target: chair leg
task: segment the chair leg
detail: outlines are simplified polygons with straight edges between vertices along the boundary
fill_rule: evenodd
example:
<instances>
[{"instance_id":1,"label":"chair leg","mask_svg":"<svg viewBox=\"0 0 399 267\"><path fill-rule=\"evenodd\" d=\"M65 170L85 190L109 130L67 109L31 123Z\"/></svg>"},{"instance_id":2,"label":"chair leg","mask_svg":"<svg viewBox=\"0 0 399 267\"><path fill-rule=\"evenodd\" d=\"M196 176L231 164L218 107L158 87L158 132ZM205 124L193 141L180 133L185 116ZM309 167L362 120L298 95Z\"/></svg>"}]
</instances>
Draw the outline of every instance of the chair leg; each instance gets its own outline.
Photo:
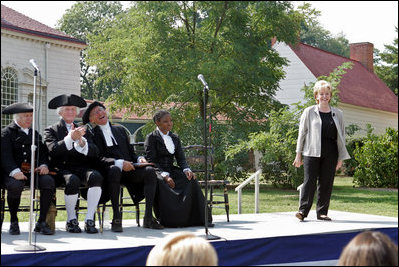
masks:
<instances>
[{"instance_id":1,"label":"chair leg","mask_svg":"<svg viewBox=\"0 0 399 267\"><path fill-rule=\"evenodd\" d=\"M119 204L120 202L119 206L121 219L122 221L123 215L123 197L124 187L122 186L120 186L120 199Z\"/></svg>"},{"instance_id":2,"label":"chair leg","mask_svg":"<svg viewBox=\"0 0 399 267\"><path fill-rule=\"evenodd\" d=\"M210 195L209 206L210 214L212 214L213 202L213 187L214 186L210 185Z\"/></svg>"},{"instance_id":3,"label":"chair leg","mask_svg":"<svg viewBox=\"0 0 399 267\"><path fill-rule=\"evenodd\" d=\"M103 233L103 223L104 217L100 215L103 215L100 210L101 210L100 205L101 205L100 203L97 207L97 214L99 223L100 233ZM95 220L95 215L94 218Z\"/></svg>"},{"instance_id":4,"label":"chair leg","mask_svg":"<svg viewBox=\"0 0 399 267\"><path fill-rule=\"evenodd\" d=\"M75 208L76 216L76 217L79 222L79 218L80 204L80 194L78 194L78 197Z\"/></svg>"},{"instance_id":5,"label":"chair leg","mask_svg":"<svg viewBox=\"0 0 399 267\"><path fill-rule=\"evenodd\" d=\"M137 203L135 204L136 214L136 221L139 228L140 226L140 212L139 203Z\"/></svg>"},{"instance_id":6,"label":"chair leg","mask_svg":"<svg viewBox=\"0 0 399 267\"><path fill-rule=\"evenodd\" d=\"M225 207L227 218L227 222L229 222L229 205L228 194L227 187L228 186L224 185L224 195Z\"/></svg>"},{"instance_id":7,"label":"chair leg","mask_svg":"<svg viewBox=\"0 0 399 267\"><path fill-rule=\"evenodd\" d=\"M2 188L1 191L1 220L0 231L2 228L2 224L4 220L5 203L5 188Z\"/></svg>"}]
</instances>

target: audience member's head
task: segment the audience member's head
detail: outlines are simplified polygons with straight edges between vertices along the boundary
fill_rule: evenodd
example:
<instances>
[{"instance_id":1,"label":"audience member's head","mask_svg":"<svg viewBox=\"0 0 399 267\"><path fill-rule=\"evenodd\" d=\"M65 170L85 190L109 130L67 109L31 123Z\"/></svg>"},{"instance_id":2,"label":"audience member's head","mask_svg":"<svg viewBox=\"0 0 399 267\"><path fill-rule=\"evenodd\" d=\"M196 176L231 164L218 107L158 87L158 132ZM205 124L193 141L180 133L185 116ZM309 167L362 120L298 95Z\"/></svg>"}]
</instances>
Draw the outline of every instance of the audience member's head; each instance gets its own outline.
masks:
<instances>
[{"instance_id":1,"label":"audience member's head","mask_svg":"<svg viewBox=\"0 0 399 267\"><path fill-rule=\"evenodd\" d=\"M340 266L398 266L398 246L386 235L377 231L366 231L357 235L346 245L341 254L338 264Z\"/></svg>"},{"instance_id":2,"label":"audience member's head","mask_svg":"<svg viewBox=\"0 0 399 267\"><path fill-rule=\"evenodd\" d=\"M149 253L146 264L148 266L217 266L218 260L216 252L212 245L205 239L198 237L191 233L184 232L180 232L175 234L170 235L165 238L164 242L156 245Z\"/></svg>"}]
</instances>

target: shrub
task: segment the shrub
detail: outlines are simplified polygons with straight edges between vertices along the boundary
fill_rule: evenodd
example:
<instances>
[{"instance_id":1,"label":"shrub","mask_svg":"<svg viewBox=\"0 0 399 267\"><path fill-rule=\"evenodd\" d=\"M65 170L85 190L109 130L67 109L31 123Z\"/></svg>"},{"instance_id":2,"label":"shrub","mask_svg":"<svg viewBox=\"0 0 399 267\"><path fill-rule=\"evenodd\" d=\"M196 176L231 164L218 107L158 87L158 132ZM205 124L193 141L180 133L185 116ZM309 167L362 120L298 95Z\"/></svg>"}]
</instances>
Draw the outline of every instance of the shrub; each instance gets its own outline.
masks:
<instances>
[{"instance_id":1,"label":"shrub","mask_svg":"<svg viewBox=\"0 0 399 267\"><path fill-rule=\"evenodd\" d=\"M384 135L377 136L373 134L369 134L363 145L357 144L354 153L354 159L359 163L354 173L354 182L359 185L370 187L391 187L398 188L398 131L388 127Z\"/></svg>"}]
</instances>

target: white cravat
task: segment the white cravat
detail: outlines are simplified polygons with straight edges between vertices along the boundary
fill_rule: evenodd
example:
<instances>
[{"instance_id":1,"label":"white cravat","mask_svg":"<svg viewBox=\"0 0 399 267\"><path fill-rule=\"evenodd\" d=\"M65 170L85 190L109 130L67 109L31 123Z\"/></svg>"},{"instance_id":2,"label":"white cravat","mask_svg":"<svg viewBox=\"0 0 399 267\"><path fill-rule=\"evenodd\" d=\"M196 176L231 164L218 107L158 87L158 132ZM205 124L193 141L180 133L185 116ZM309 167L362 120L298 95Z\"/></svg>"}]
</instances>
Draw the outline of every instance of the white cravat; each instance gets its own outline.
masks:
<instances>
[{"instance_id":1,"label":"white cravat","mask_svg":"<svg viewBox=\"0 0 399 267\"><path fill-rule=\"evenodd\" d=\"M17 122L18 121L13 121L17 124L16 125L20 127L20 129L28 135L29 135L29 128L24 128L20 126Z\"/></svg>"},{"instance_id":2,"label":"white cravat","mask_svg":"<svg viewBox=\"0 0 399 267\"><path fill-rule=\"evenodd\" d=\"M108 121L107 124L103 125L99 125L102 131L105 138L106 143L108 147L114 145L112 141L113 139L116 145L117 144L116 140L113 135L110 127Z\"/></svg>"},{"instance_id":3,"label":"white cravat","mask_svg":"<svg viewBox=\"0 0 399 267\"><path fill-rule=\"evenodd\" d=\"M175 146L172 139L168 134L170 133L168 131L167 134L163 134L157 126L157 129L159 132L164 141L166 147L169 153L174 154L175 152ZM162 172L161 175L163 177L171 175L167 172ZM183 172L190 171L191 171L190 168L187 168L183 170Z\"/></svg>"},{"instance_id":4,"label":"white cravat","mask_svg":"<svg viewBox=\"0 0 399 267\"><path fill-rule=\"evenodd\" d=\"M174 154L175 152L175 146L171 137L167 134L170 133L168 131L166 135L165 133L164 135L157 126L157 129L159 132L164 141L166 147L169 152L169 153Z\"/></svg>"}]
</instances>

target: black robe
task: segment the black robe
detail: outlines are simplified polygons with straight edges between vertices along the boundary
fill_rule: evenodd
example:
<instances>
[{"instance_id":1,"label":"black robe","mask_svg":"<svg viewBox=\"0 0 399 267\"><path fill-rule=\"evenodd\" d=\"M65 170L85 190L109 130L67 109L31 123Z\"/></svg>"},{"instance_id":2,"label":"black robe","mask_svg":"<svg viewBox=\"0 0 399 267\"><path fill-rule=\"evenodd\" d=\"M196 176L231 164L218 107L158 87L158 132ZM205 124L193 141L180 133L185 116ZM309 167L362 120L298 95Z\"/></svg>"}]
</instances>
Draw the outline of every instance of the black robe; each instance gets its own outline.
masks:
<instances>
[{"instance_id":1,"label":"black robe","mask_svg":"<svg viewBox=\"0 0 399 267\"><path fill-rule=\"evenodd\" d=\"M179 137L173 133L169 132L175 146L175 150L174 154L169 153L161 136L158 129L146 136L145 145L146 159L150 162L155 163L158 173L158 191L157 198L154 203L155 213L161 224L167 227L182 227L204 225L205 219L205 199L199 184L197 180L192 179L188 180L183 170L189 167L186 161ZM171 177L175 183L175 188L171 189L159 174L164 171L169 172ZM175 158L178 166L173 165ZM212 220L211 216L208 216L210 222Z\"/></svg>"}]
</instances>

